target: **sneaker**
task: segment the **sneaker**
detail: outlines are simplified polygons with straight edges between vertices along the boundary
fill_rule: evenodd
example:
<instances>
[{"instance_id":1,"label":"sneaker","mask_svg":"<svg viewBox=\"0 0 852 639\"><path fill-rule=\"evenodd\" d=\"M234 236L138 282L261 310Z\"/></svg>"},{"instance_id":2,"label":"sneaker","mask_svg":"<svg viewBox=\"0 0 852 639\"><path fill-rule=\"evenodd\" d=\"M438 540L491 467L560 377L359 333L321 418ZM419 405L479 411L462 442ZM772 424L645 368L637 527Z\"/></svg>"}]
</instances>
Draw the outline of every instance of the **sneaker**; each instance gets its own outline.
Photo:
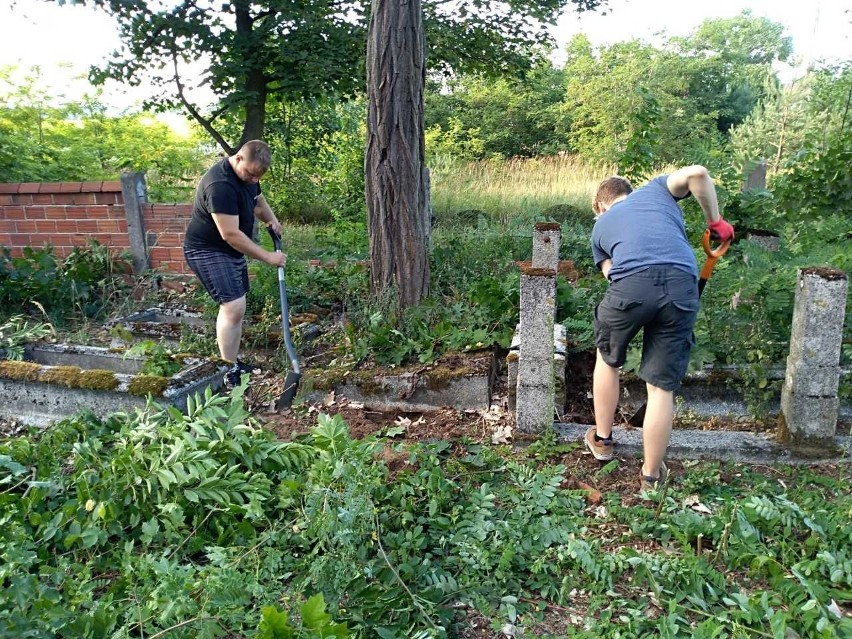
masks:
<instances>
[{"instance_id":1,"label":"sneaker","mask_svg":"<svg viewBox=\"0 0 852 639\"><path fill-rule=\"evenodd\" d=\"M654 490L658 490L664 486L668 477L668 470L665 462L661 462L659 472L659 476L655 478L642 475L640 479L640 492L646 492Z\"/></svg>"},{"instance_id":2,"label":"sneaker","mask_svg":"<svg viewBox=\"0 0 852 639\"><path fill-rule=\"evenodd\" d=\"M261 370L259 367L248 364L238 360L235 366L239 367L240 372L243 374L248 374L250 375Z\"/></svg>"},{"instance_id":3,"label":"sneaker","mask_svg":"<svg viewBox=\"0 0 852 639\"><path fill-rule=\"evenodd\" d=\"M257 368L246 364L238 360L225 374L224 379L224 385L227 390L231 390L240 385L242 375L250 375L257 370Z\"/></svg>"},{"instance_id":4,"label":"sneaker","mask_svg":"<svg viewBox=\"0 0 852 639\"><path fill-rule=\"evenodd\" d=\"M592 454L597 460L606 461L613 459L614 455L614 445L611 437L605 440L596 439L596 428L592 427L586 432L584 440L587 447Z\"/></svg>"}]
</instances>

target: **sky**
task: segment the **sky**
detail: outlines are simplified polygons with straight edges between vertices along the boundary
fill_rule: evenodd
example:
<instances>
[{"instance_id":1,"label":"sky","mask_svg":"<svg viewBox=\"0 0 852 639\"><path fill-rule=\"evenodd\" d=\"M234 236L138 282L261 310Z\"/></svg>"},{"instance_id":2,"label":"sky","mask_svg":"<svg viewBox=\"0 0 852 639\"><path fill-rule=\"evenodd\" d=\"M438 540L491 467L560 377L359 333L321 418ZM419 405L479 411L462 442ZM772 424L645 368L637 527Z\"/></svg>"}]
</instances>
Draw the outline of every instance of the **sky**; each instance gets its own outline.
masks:
<instances>
[{"instance_id":1,"label":"sky","mask_svg":"<svg viewBox=\"0 0 852 639\"><path fill-rule=\"evenodd\" d=\"M610 0L608 12L565 13L553 32L559 47L553 58L559 63L560 53L574 33L585 32L595 47L635 38L654 43L662 41L655 34L663 31L667 36L685 36L707 18L733 17L748 7L757 17L767 17L786 26L786 34L793 37L794 55L801 56L804 63L820 59L845 60L852 58L852 2L848 0L712 0L701 2L686 0ZM83 5L35 0L0 0L0 66L15 65L23 71L34 65L40 65L42 74L41 86L53 94L72 100L92 90L84 79L89 66L106 60L120 42L114 24L104 13ZM101 100L113 109L134 108L144 97L144 88L126 89L116 84L109 84ZM793 79L797 73L791 69L780 69L783 79Z\"/></svg>"},{"instance_id":2,"label":"sky","mask_svg":"<svg viewBox=\"0 0 852 639\"><path fill-rule=\"evenodd\" d=\"M686 36L707 19L734 17L748 8L755 17L765 17L786 27L784 34L793 38L793 55L801 60L801 69L779 69L783 79L790 80L800 75L808 63L823 59L836 61L852 59L852 2L848 0L706 0L697 2L693 0L609 0L607 14L599 12L566 13L560 19L555 33L560 52L575 33L583 32L589 35L592 44L598 46L636 38L656 45L663 41L655 35L662 31L667 36Z\"/></svg>"}]
</instances>

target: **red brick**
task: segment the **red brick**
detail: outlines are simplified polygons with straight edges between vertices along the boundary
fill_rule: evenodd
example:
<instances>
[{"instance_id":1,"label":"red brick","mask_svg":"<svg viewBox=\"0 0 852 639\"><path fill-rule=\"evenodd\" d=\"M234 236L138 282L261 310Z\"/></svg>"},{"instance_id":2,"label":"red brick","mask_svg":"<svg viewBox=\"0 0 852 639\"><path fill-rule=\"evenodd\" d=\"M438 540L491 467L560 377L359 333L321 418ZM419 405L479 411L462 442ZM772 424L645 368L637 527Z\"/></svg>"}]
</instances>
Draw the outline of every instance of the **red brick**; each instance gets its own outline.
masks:
<instances>
[{"instance_id":1,"label":"red brick","mask_svg":"<svg viewBox=\"0 0 852 639\"><path fill-rule=\"evenodd\" d=\"M96 233L98 230L98 220L93 220L81 219L77 221L77 229L79 233L83 233L87 234Z\"/></svg>"},{"instance_id":2,"label":"red brick","mask_svg":"<svg viewBox=\"0 0 852 639\"><path fill-rule=\"evenodd\" d=\"M152 260L155 259L158 261L170 261L170 249L166 247L153 247L149 249L149 256Z\"/></svg>"},{"instance_id":3,"label":"red brick","mask_svg":"<svg viewBox=\"0 0 852 639\"><path fill-rule=\"evenodd\" d=\"M15 222L16 231L19 233L36 233L36 222L31 220L20 220Z\"/></svg>"},{"instance_id":4,"label":"red brick","mask_svg":"<svg viewBox=\"0 0 852 639\"><path fill-rule=\"evenodd\" d=\"M78 182L72 183L62 183L60 186L60 193L80 193L82 189L82 183Z\"/></svg>"},{"instance_id":5,"label":"red brick","mask_svg":"<svg viewBox=\"0 0 852 639\"><path fill-rule=\"evenodd\" d=\"M54 195L49 193L38 193L32 195L32 203L35 204L45 205L54 203Z\"/></svg>"},{"instance_id":6,"label":"red brick","mask_svg":"<svg viewBox=\"0 0 852 639\"><path fill-rule=\"evenodd\" d=\"M71 200L70 204L79 205L87 205L96 203L96 193L90 192L83 192L76 194L71 194L70 198Z\"/></svg>"},{"instance_id":7,"label":"red brick","mask_svg":"<svg viewBox=\"0 0 852 639\"><path fill-rule=\"evenodd\" d=\"M103 192L94 194L96 204L110 205L114 205L120 201L120 194L112 192Z\"/></svg>"},{"instance_id":8,"label":"red brick","mask_svg":"<svg viewBox=\"0 0 852 639\"><path fill-rule=\"evenodd\" d=\"M18 193L19 187L19 183L0 183L0 193L5 194L13 194Z\"/></svg>"},{"instance_id":9,"label":"red brick","mask_svg":"<svg viewBox=\"0 0 852 639\"><path fill-rule=\"evenodd\" d=\"M61 220L57 222L57 232L64 233L77 233L77 220Z\"/></svg>"},{"instance_id":10,"label":"red brick","mask_svg":"<svg viewBox=\"0 0 852 639\"><path fill-rule=\"evenodd\" d=\"M45 182L40 184L38 192L44 194L55 194L61 192L63 183L58 182L54 182L50 183Z\"/></svg>"},{"instance_id":11,"label":"red brick","mask_svg":"<svg viewBox=\"0 0 852 639\"><path fill-rule=\"evenodd\" d=\"M24 247L31 245L31 238L29 234L9 233L10 241L10 246Z\"/></svg>"},{"instance_id":12,"label":"red brick","mask_svg":"<svg viewBox=\"0 0 852 639\"><path fill-rule=\"evenodd\" d=\"M35 220L36 231L41 234L55 234L57 231L57 222L54 220Z\"/></svg>"},{"instance_id":13,"label":"red brick","mask_svg":"<svg viewBox=\"0 0 852 639\"><path fill-rule=\"evenodd\" d=\"M32 194L16 194L11 196L13 204L24 205L32 204L33 196Z\"/></svg>"},{"instance_id":14,"label":"red brick","mask_svg":"<svg viewBox=\"0 0 852 639\"><path fill-rule=\"evenodd\" d=\"M13 197L10 195L0 195L0 207L12 205L13 203Z\"/></svg>"},{"instance_id":15,"label":"red brick","mask_svg":"<svg viewBox=\"0 0 852 639\"><path fill-rule=\"evenodd\" d=\"M18 193L39 193L41 184L39 183L23 183L19 185Z\"/></svg>"},{"instance_id":16,"label":"red brick","mask_svg":"<svg viewBox=\"0 0 852 639\"><path fill-rule=\"evenodd\" d=\"M100 192L102 189L103 181L89 181L81 183L81 188L82 192L86 193L91 192Z\"/></svg>"},{"instance_id":17,"label":"red brick","mask_svg":"<svg viewBox=\"0 0 852 639\"><path fill-rule=\"evenodd\" d=\"M123 250L129 248L129 237L125 234L119 233L117 234L105 234L103 243L111 247L119 250Z\"/></svg>"},{"instance_id":18,"label":"red brick","mask_svg":"<svg viewBox=\"0 0 852 639\"><path fill-rule=\"evenodd\" d=\"M57 220L64 219L68 219L68 211L67 207L63 206L49 206L45 208L45 218Z\"/></svg>"},{"instance_id":19,"label":"red brick","mask_svg":"<svg viewBox=\"0 0 852 639\"><path fill-rule=\"evenodd\" d=\"M81 218L86 219L107 220L112 219L112 207L106 206L90 205L85 207L77 207L77 215Z\"/></svg>"},{"instance_id":20,"label":"red brick","mask_svg":"<svg viewBox=\"0 0 852 639\"><path fill-rule=\"evenodd\" d=\"M11 239L12 235L9 233L0 232L0 246L5 247L11 247Z\"/></svg>"},{"instance_id":21,"label":"red brick","mask_svg":"<svg viewBox=\"0 0 852 639\"><path fill-rule=\"evenodd\" d=\"M116 192L121 193L122 190L120 181L103 181L101 191L104 192Z\"/></svg>"},{"instance_id":22,"label":"red brick","mask_svg":"<svg viewBox=\"0 0 852 639\"><path fill-rule=\"evenodd\" d=\"M14 206L9 207L4 207L2 210L2 217L6 219L13 220L26 219L24 207Z\"/></svg>"},{"instance_id":23,"label":"red brick","mask_svg":"<svg viewBox=\"0 0 852 639\"><path fill-rule=\"evenodd\" d=\"M96 222L98 231L102 233L118 233L123 231L124 229L119 221L115 220L97 220Z\"/></svg>"},{"instance_id":24,"label":"red brick","mask_svg":"<svg viewBox=\"0 0 852 639\"><path fill-rule=\"evenodd\" d=\"M54 204L64 205L68 205L73 204L74 194L72 193L55 193L50 195L51 199Z\"/></svg>"},{"instance_id":25,"label":"red brick","mask_svg":"<svg viewBox=\"0 0 852 639\"><path fill-rule=\"evenodd\" d=\"M25 213L26 219L45 219L46 216L45 211L45 207L41 206L30 206L25 209Z\"/></svg>"}]
</instances>

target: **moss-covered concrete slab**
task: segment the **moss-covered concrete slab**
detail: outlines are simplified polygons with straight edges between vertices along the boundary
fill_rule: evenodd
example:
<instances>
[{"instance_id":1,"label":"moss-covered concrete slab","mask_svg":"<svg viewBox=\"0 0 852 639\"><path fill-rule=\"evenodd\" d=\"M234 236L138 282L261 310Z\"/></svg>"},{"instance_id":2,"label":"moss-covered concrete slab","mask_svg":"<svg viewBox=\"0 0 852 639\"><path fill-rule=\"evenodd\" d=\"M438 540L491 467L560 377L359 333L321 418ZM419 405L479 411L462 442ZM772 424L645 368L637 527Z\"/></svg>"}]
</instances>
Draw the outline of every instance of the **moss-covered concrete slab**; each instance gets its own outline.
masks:
<instances>
[{"instance_id":1,"label":"moss-covered concrete slab","mask_svg":"<svg viewBox=\"0 0 852 639\"><path fill-rule=\"evenodd\" d=\"M174 375L167 377L142 374L144 358L126 356L121 352L106 348L63 344L59 345L36 345L27 347L24 361L0 360L0 415L34 426L44 426L87 409L100 416L145 406L148 396L158 403L185 410L187 397L210 387L215 391L221 388L227 365L219 360L187 357L182 360L182 368Z\"/></svg>"},{"instance_id":2,"label":"moss-covered concrete slab","mask_svg":"<svg viewBox=\"0 0 852 639\"><path fill-rule=\"evenodd\" d=\"M489 409L496 371L496 363L492 351L444 355L431 365L418 365L401 368L370 368L355 370L332 369L306 372L303 382L302 392L309 401L321 401L330 391L375 410L402 410L412 412L426 412L443 408L472 409Z\"/></svg>"}]
</instances>

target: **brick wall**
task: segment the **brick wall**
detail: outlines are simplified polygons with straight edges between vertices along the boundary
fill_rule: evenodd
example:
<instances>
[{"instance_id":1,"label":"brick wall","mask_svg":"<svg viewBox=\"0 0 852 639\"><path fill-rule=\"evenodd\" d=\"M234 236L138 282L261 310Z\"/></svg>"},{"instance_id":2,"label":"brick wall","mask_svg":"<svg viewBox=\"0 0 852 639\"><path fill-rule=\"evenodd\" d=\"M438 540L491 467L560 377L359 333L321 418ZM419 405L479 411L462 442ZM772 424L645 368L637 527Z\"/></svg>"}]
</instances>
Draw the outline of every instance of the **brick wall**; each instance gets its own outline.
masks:
<instances>
[{"instance_id":1,"label":"brick wall","mask_svg":"<svg viewBox=\"0 0 852 639\"><path fill-rule=\"evenodd\" d=\"M165 272L180 274L192 274L183 257L183 243L186 228L190 220L192 209L192 204L148 204L143 206L143 215L150 266Z\"/></svg>"},{"instance_id":2,"label":"brick wall","mask_svg":"<svg viewBox=\"0 0 852 639\"><path fill-rule=\"evenodd\" d=\"M12 183L0 184L0 246L7 247L13 256L21 255L24 247L41 248L48 244L54 248L55 256L65 257L76 247L84 247L90 238L109 248L116 255L130 248L130 243L120 180L65 183ZM165 272L186 274L190 272L184 263L182 251L184 232L191 213L191 204L157 205L143 203L142 210L150 267Z\"/></svg>"}]
</instances>

